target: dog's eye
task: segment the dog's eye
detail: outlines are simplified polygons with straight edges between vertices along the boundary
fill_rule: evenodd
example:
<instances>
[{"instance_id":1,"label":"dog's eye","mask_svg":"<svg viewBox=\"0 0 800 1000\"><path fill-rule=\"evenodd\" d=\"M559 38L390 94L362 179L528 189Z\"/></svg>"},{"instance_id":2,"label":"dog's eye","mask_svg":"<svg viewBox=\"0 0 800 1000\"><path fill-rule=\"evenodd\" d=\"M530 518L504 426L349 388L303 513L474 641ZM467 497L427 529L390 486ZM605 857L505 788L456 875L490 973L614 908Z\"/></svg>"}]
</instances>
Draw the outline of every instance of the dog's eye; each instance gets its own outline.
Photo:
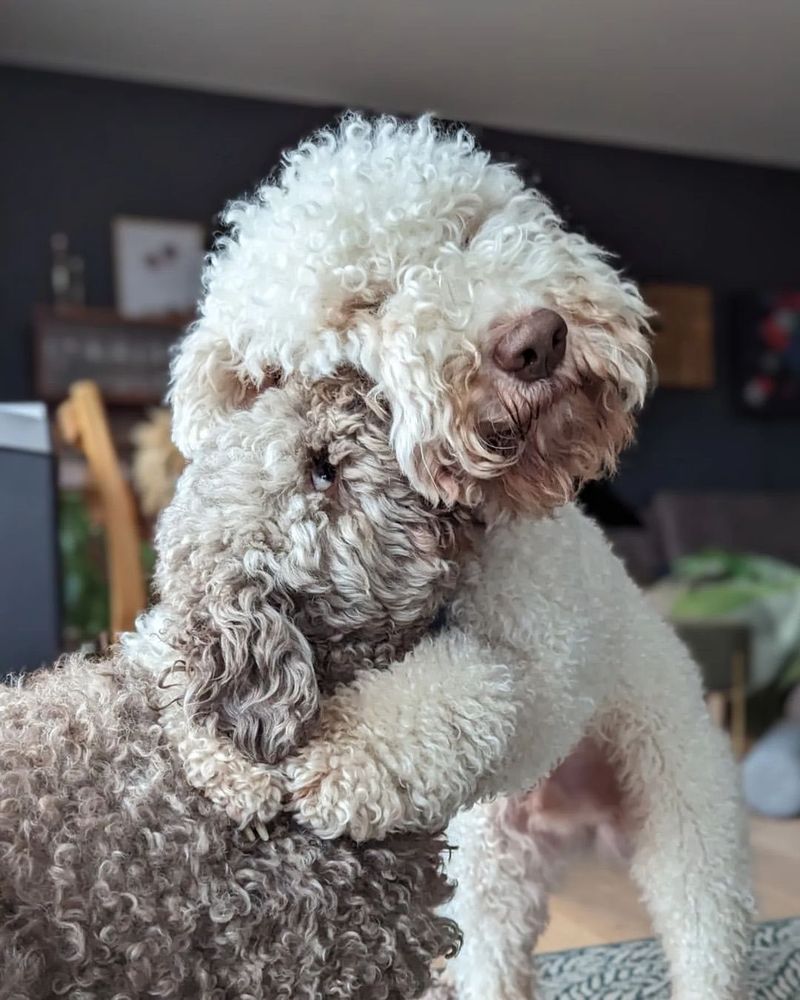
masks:
<instances>
[{"instance_id":1,"label":"dog's eye","mask_svg":"<svg viewBox=\"0 0 800 1000\"><path fill-rule=\"evenodd\" d=\"M313 488L317 491L324 492L328 490L334 485L336 478L336 468L332 465L328 459L327 454L316 455L312 460L311 469L311 480Z\"/></svg>"}]
</instances>

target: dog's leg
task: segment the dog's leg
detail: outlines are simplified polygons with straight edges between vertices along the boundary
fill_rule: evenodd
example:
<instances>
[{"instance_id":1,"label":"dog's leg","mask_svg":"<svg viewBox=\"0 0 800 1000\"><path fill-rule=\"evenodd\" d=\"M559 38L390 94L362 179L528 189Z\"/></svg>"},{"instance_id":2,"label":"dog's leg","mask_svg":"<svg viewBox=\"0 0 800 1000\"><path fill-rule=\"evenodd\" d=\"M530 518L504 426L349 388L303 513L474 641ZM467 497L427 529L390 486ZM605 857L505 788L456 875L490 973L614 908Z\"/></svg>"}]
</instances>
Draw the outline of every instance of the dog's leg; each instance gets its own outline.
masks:
<instances>
[{"instance_id":1,"label":"dog's leg","mask_svg":"<svg viewBox=\"0 0 800 1000\"><path fill-rule=\"evenodd\" d=\"M602 727L619 765L620 777L635 821L632 869L670 962L675 1000L737 1000L744 997L752 902L743 813L738 794L738 777L727 738L711 722L703 702L698 672L681 643L661 621L649 621L639 635L634 622L624 661L622 687L616 708L604 719Z\"/></svg>"},{"instance_id":2,"label":"dog's leg","mask_svg":"<svg viewBox=\"0 0 800 1000\"><path fill-rule=\"evenodd\" d=\"M548 897L562 868L562 854L565 843L558 837L537 836L528 830L529 812L525 794L478 805L456 816L447 831L448 840L455 847L447 873L459 883L454 898L448 905L448 914L461 926L465 941L458 956L449 963L447 972L459 1000L530 1000L534 993L534 947L548 920Z\"/></svg>"},{"instance_id":3,"label":"dog's leg","mask_svg":"<svg viewBox=\"0 0 800 1000\"><path fill-rule=\"evenodd\" d=\"M404 661L386 670L359 675L353 684L341 687L323 703L318 734L286 763L292 808L303 822L325 839L346 834L356 840L381 839L391 830L442 829L459 809L499 790L495 783L517 734L521 700L514 671L493 659L491 650L469 635L452 630L419 644Z\"/></svg>"}]
</instances>

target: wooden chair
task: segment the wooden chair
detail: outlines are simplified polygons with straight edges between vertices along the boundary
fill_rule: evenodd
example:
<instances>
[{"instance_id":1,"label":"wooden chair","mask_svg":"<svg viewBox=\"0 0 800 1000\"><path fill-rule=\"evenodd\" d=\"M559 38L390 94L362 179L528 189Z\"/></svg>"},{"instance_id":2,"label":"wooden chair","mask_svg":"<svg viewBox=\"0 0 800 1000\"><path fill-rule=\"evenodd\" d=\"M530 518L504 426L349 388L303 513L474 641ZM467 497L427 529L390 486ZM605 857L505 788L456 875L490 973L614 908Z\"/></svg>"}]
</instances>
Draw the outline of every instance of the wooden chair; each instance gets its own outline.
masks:
<instances>
[{"instance_id":1,"label":"wooden chair","mask_svg":"<svg viewBox=\"0 0 800 1000\"><path fill-rule=\"evenodd\" d=\"M70 389L68 398L58 407L57 418L59 430L65 442L80 449L86 457L92 481L98 493L105 535L110 603L110 630L112 637L131 629L137 616L146 606L146 588L140 553L140 536L135 505L131 490L122 472L113 442L105 409L98 386L92 380L75 382Z\"/></svg>"}]
</instances>

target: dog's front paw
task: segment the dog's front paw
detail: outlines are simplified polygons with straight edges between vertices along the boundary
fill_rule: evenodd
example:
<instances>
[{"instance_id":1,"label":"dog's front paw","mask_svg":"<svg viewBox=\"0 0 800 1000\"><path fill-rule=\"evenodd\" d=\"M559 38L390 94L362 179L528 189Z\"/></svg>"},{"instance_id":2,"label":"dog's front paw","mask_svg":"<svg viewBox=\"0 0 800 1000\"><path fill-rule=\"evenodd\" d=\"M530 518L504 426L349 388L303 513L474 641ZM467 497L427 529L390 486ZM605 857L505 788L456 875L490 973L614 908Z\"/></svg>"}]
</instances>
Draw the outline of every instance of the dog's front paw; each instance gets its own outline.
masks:
<instances>
[{"instance_id":1,"label":"dog's front paw","mask_svg":"<svg viewBox=\"0 0 800 1000\"><path fill-rule=\"evenodd\" d=\"M388 772L363 747L330 745L323 742L312 742L287 763L289 810L296 813L300 822L324 839L346 835L357 841L382 838L402 820L402 808Z\"/></svg>"}]
</instances>

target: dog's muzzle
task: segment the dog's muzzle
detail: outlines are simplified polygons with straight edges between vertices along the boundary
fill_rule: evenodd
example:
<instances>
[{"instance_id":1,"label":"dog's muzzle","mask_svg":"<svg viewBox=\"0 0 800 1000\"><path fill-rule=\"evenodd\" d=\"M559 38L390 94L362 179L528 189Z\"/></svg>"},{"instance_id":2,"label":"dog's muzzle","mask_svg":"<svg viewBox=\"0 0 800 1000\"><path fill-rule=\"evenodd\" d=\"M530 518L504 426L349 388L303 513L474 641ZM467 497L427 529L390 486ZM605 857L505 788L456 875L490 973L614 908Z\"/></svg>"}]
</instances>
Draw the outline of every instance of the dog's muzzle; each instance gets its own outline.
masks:
<instances>
[{"instance_id":1,"label":"dog's muzzle","mask_svg":"<svg viewBox=\"0 0 800 1000\"><path fill-rule=\"evenodd\" d=\"M525 383L530 383L551 377L561 364L565 356L567 340L567 325L563 318L553 310L542 308L518 318L498 328L496 332L499 336L492 355L494 363L503 373Z\"/></svg>"}]
</instances>

